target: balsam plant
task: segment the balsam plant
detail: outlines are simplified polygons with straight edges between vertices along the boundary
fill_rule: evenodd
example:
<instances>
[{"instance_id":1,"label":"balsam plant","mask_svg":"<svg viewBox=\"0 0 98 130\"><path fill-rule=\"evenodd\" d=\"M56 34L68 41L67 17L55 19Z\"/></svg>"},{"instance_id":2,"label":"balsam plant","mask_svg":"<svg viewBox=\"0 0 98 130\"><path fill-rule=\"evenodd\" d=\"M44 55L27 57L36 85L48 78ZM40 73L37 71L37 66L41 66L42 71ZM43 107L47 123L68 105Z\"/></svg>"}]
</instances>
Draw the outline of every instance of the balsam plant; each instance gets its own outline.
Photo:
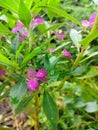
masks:
<instances>
[{"instance_id":1,"label":"balsam plant","mask_svg":"<svg viewBox=\"0 0 98 130\"><path fill-rule=\"evenodd\" d=\"M43 130L47 129L58 130L64 129L73 130L94 129L98 128L98 87L97 76L98 78L98 66L94 64L96 61L96 57L98 53L97 49L98 47L93 47L91 43L98 37L98 20L97 11L93 13L88 21L87 20L79 21L74 17L66 11L61 8L63 4L61 3L62 1L58 0L52 1L54 0L6 0L4 1L0 0L1 11L0 14L0 39L1 37L0 46L0 78L1 82L0 89L0 99L2 100L9 96L13 113L14 117L15 116L24 110L27 111L31 121L33 121L34 130ZM69 31L68 29L66 25L69 21L76 26ZM61 17L62 21L58 22ZM69 32L66 33L65 28ZM94 0L97 5L98 2ZM93 3L92 6L96 6ZM94 115L90 115L90 113Z\"/></svg>"}]
</instances>

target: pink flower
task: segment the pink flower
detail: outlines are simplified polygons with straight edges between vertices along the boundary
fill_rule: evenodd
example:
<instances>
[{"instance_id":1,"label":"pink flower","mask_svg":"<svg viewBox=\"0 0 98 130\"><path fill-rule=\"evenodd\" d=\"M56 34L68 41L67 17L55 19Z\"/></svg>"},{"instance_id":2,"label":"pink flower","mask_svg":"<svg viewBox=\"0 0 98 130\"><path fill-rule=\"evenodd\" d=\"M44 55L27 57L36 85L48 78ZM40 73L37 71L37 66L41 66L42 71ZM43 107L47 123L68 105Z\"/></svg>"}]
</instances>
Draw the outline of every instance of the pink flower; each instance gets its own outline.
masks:
<instances>
[{"instance_id":1,"label":"pink flower","mask_svg":"<svg viewBox=\"0 0 98 130\"><path fill-rule=\"evenodd\" d=\"M89 22L88 20L84 20L82 21L82 25L86 27L92 27L94 23L96 16L96 14L95 13L91 15L89 19Z\"/></svg>"},{"instance_id":2,"label":"pink flower","mask_svg":"<svg viewBox=\"0 0 98 130\"><path fill-rule=\"evenodd\" d=\"M0 70L0 76L3 75L7 74L6 73L4 70Z\"/></svg>"},{"instance_id":3,"label":"pink flower","mask_svg":"<svg viewBox=\"0 0 98 130\"><path fill-rule=\"evenodd\" d=\"M19 35L19 40L21 41L25 40L25 39L28 35L28 31L26 27L24 26L22 22L18 21L15 28L12 29L13 34L14 33L18 33Z\"/></svg>"},{"instance_id":4,"label":"pink flower","mask_svg":"<svg viewBox=\"0 0 98 130\"><path fill-rule=\"evenodd\" d=\"M72 57L72 56L65 48L62 52L63 56L65 56L71 59Z\"/></svg>"},{"instance_id":5,"label":"pink flower","mask_svg":"<svg viewBox=\"0 0 98 130\"><path fill-rule=\"evenodd\" d=\"M34 91L38 90L39 89L39 85L37 81L35 79L31 79L27 82L28 88L29 90Z\"/></svg>"},{"instance_id":6,"label":"pink flower","mask_svg":"<svg viewBox=\"0 0 98 130\"><path fill-rule=\"evenodd\" d=\"M47 82L46 81L45 75L46 77L48 73L47 73L45 69L39 69L37 73L36 74L37 79L43 82Z\"/></svg>"},{"instance_id":7,"label":"pink flower","mask_svg":"<svg viewBox=\"0 0 98 130\"><path fill-rule=\"evenodd\" d=\"M29 69L27 73L27 78L30 79L31 79L36 77L36 71L32 69Z\"/></svg>"},{"instance_id":8,"label":"pink flower","mask_svg":"<svg viewBox=\"0 0 98 130\"><path fill-rule=\"evenodd\" d=\"M46 82L46 78L45 78L47 75L48 74L46 70L42 68L40 69L36 72L35 70L31 69L28 70L27 75L28 80L29 78L27 85L28 85L28 89L34 91L39 89L39 85L38 80L40 80L42 82Z\"/></svg>"},{"instance_id":9,"label":"pink flower","mask_svg":"<svg viewBox=\"0 0 98 130\"><path fill-rule=\"evenodd\" d=\"M64 38L64 33L59 31L56 31L55 34L56 35L58 36L58 40L63 40Z\"/></svg>"},{"instance_id":10,"label":"pink flower","mask_svg":"<svg viewBox=\"0 0 98 130\"><path fill-rule=\"evenodd\" d=\"M24 27L23 23L19 21L17 21L16 26L16 27L12 29L12 32L16 33L17 32Z\"/></svg>"},{"instance_id":11,"label":"pink flower","mask_svg":"<svg viewBox=\"0 0 98 130\"><path fill-rule=\"evenodd\" d=\"M36 16L35 17L33 21L32 20L31 26L35 27L40 24L43 24L44 23L44 19L38 15Z\"/></svg>"}]
</instances>

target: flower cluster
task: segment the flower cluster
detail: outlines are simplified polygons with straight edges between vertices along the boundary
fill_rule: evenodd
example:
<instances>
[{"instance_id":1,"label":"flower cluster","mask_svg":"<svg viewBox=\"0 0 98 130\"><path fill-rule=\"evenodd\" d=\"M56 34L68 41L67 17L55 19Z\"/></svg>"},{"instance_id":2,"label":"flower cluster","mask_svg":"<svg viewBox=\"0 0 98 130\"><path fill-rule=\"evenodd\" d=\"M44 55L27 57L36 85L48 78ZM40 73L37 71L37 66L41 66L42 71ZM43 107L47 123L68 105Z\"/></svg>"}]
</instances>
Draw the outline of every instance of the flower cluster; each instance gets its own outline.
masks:
<instances>
[{"instance_id":1,"label":"flower cluster","mask_svg":"<svg viewBox=\"0 0 98 130\"><path fill-rule=\"evenodd\" d=\"M34 91L38 90L39 89L39 85L38 80L40 80L42 82L46 82L46 78L45 78L47 75L48 74L46 70L42 68L40 69L36 72L35 70L31 69L28 70L27 75L28 80L29 79L27 83L28 87L29 90Z\"/></svg>"},{"instance_id":2,"label":"flower cluster","mask_svg":"<svg viewBox=\"0 0 98 130\"><path fill-rule=\"evenodd\" d=\"M28 36L28 31L26 27L24 26L22 22L18 21L15 28L12 29L12 32L15 33L19 34L19 40L22 41Z\"/></svg>"},{"instance_id":3,"label":"flower cluster","mask_svg":"<svg viewBox=\"0 0 98 130\"><path fill-rule=\"evenodd\" d=\"M89 19L89 22L88 20L84 20L82 21L82 25L86 27L92 27L94 23L96 16L96 14L95 13L91 15Z\"/></svg>"},{"instance_id":4,"label":"flower cluster","mask_svg":"<svg viewBox=\"0 0 98 130\"><path fill-rule=\"evenodd\" d=\"M22 22L18 21L16 24L16 28L15 26L12 30L13 33L17 33L19 36L19 40L21 41L25 40L26 37L28 37L28 30L27 29ZM35 27L40 24L43 24L44 23L44 19L43 18L39 16L35 16L33 21L31 23L31 27Z\"/></svg>"}]
</instances>

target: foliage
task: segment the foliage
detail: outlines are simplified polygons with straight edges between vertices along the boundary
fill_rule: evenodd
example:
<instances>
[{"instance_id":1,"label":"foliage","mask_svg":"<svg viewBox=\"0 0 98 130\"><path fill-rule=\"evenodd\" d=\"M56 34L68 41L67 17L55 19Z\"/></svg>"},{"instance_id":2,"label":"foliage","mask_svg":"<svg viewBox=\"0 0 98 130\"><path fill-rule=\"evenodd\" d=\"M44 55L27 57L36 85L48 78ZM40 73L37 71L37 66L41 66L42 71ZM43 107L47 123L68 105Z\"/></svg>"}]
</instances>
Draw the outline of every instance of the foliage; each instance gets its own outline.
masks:
<instances>
[{"instance_id":1,"label":"foliage","mask_svg":"<svg viewBox=\"0 0 98 130\"><path fill-rule=\"evenodd\" d=\"M18 114L23 111L28 111L28 116L31 121L31 126L33 126L35 130L44 130L48 129L57 130L85 130L83 129L92 130L96 130L98 127L98 80L97 82L98 74L98 62L97 64L98 55L97 57L98 51L98 18L96 8L98 1L96 0L73 0L54 0L56 1L50 0L6 0L4 1L0 0L0 67L0 98L1 102L8 97L10 98L11 106L14 116ZM89 16L93 13L97 14L95 18L93 18L92 26L83 26L82 21L83 19L87 19L85 23L91 23ZM2 70L3 70L7 73L3 74Z\"/></svg>"}]
</instances>

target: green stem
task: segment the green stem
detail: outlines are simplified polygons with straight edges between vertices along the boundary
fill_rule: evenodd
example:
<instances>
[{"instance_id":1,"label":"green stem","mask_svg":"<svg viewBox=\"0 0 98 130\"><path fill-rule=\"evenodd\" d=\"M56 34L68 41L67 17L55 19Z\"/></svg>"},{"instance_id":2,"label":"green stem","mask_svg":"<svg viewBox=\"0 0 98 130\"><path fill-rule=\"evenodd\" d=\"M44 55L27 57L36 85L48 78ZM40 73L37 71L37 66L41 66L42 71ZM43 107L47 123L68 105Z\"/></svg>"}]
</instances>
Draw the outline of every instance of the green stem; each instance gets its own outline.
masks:
<instances>
[{"instance_id":1,"label":"green stem","mask_svg":"<svg viewBox=\"0 0 98 130\"><path fill-rule=\"evenodd\" d=\"M65 76L61 83L60 82L59 86L54 89L54 92L58 91L62 86L63 88L65 81L69 78Z\"/></svg>"},{"instance_id":2,"label":"green stem","mask_svg":"<svg viewBox=\"0 0 98 130\"><path fill-rule=\"evenodd\" d=\"M36 95L35 100L35 104L34 105L35 109L34 112L34 116L33 117L35 122L34 125L34 130L39 130L39 125L38 118L39 108L38 99L38 95Z\"/></svg>"},{"instance_id":3,"label":"green stem","mask_svg":"<svg viewBox=\"0 0 98 130\"><path fill-rule=\"evenodd\" d=\"M73 68L76 68L79 64L81 59L88 47L88 46L89 45L85 46L81 52L76 59L73 65Z\"/></svg>"},{"instance_id":4,"label":"green stem","mask_svg":"<svg viewBox=\"0 0 98 130\"><path fill-rule=\"evenodd\" d=\"M29 53L31 51L32 45L32 37L31 33L32 33L31 29L29 29Z\"/></svg>"},{"instance_id":5,"label":"green stem","mask_svg":"<svg viewBox=\"0 0 98 130\"><path fill-rule=\"evenodd\" d=\"M28 107L29 116L34 120L34 130L39 130L39 127L38 116L40 109L40 105L38 100L39 100L38 94L41 92L37 91L36 92L31 94L34 98L32 100ZM31 104L32 104L32 101L35 101L33 102L34 106L34 110L33 108Z\"/></svg>"}]
</instances>

